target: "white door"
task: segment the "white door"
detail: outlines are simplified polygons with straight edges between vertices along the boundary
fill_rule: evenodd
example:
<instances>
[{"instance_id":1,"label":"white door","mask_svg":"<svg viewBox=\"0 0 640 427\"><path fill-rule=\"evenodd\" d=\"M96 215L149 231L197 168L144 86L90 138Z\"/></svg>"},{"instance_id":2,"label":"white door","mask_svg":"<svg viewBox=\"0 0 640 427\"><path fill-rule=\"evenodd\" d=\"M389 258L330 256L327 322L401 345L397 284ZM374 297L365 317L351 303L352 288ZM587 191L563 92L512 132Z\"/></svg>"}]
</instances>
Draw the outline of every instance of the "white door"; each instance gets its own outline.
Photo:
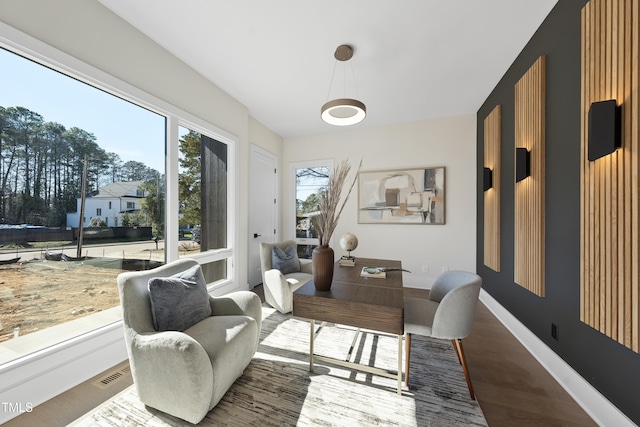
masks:
<instances>
[{"instance_id":1,"label":"white door","mask_svg":"<svg viewBox=\"0 0 640 427\"><path fill-rule=\"evenodd\" d=\"M260 262L260 242L276 243L277 231L278 193L278 177L277 170L278 158L273 154L256 146L251 145L250 153L249 184L249 257L248 264L249 268L248 279L250 287L254 287L262 282Z\"/></svg>"}]
</instances>

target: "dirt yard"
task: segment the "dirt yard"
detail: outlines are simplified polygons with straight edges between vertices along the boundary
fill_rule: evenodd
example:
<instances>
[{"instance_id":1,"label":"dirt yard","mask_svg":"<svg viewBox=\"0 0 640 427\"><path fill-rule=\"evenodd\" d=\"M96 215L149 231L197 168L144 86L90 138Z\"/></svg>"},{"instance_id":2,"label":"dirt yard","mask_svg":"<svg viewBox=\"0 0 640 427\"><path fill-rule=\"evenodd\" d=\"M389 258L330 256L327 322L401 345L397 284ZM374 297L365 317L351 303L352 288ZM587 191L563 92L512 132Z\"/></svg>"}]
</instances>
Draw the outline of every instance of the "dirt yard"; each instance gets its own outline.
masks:
<instances>
[{"instance_id":1,"label":"dirt yard","mask_svg":"<svg viewBox=\"0 0 640 427\"><path fill-rule=\"evenodd\" d=\"M13 338L14 328L20 327L20 336L29 333L113 307L119 304L116 276L124 270L107 267L99 267L88 263L39 260L5 265L0 265L0 342Z\"/></svg>"},{"instance_id":2,"label":"dirt yard","mask_svg":"<svg viewBox=\"0 0 640 427\"><path fill-rule=\"evenodd\" d=\"M19 327L20 336L40 330L117 306L119 301L116 279L121 272L152 269L164 263L164 249L160 247L142 249L134 243L130 249L120 250L121 258L112 258L99 255L104 252L101 246L91 248L85 261L53 261L45 259L44 255L28 260L24 256L19 262L11 264L0 264L0 342L14 338L14 329ZM200 252L200 245L190 241L180 242L179 253L182 256ZM4 258L8 258L6 252Z\"/></svg>"}]
</instances>

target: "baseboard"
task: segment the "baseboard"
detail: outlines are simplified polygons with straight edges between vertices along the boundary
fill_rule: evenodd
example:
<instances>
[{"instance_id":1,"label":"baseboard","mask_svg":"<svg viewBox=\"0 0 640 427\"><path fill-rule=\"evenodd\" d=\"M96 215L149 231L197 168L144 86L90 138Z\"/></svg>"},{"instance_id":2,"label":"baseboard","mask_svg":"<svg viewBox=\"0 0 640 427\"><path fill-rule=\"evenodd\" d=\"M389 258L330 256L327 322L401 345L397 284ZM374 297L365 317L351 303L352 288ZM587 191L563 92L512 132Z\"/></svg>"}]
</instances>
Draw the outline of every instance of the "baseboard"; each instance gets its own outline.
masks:
<instances>
[{"instance_id":1,"label":"baseboard","mask_svg":"<svg viewBox=\"0 0 640 427\"><path fill-rule=\"evenodd\" d=\"M603 426L632 427L636 425L561 358L482 288L480 295L480 300L496 317L506 327L573 398L597 424Z\"/></svg>"},{"instance_id":2,"label":"baseboard","mask_svg":"<svg viewBox=\"0 0 640 427\"><path fill-rule=\"evenodd\" d=\"M436 277L414 275L405 273L403 276L403 286L406 287L422 289L430 289Z\"/></svg>"}]
</instances>

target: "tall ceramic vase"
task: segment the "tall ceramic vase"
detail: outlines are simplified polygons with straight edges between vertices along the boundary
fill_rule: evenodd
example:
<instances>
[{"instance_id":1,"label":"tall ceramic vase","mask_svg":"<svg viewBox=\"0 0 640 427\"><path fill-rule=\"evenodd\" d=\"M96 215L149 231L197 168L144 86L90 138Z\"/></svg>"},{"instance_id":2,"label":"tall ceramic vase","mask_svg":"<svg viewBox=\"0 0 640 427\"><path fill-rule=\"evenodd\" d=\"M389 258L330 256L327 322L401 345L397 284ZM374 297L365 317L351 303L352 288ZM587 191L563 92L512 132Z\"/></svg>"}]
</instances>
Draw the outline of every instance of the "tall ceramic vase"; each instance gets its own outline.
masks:
<instances>
[{"instance_id":1,"label":"tall ceramic vase","mask_svg":"<svg viewBox=\"0 0 640 427\"><path fill-rule=\"evenodd\" d=\"M332 248L327 245L322 245L315 247L312 253L312 257L313 277L315 286L318 291L328 291L331 287L333 275L334 263L334 252Z\"/></svg>"}]
</instances>

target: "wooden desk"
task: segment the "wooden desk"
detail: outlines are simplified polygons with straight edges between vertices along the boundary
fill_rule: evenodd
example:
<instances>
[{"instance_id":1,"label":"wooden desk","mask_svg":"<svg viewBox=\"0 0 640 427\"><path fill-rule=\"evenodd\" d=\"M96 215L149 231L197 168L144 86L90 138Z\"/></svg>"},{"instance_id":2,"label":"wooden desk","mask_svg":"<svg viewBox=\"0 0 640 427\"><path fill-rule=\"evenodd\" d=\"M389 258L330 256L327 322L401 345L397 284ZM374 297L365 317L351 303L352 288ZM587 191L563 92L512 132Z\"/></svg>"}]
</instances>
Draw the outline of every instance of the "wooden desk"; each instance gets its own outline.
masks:
<instances>
[{"instance_id":1,"label":"wooden desk","mask_svg":"<svg viewBox=\"0 0 640 427\"><path fill-rule=\"evenodd\" d=\"M401 394L402 371L402 340L404 332L404 321L402 275L401 271L386 271L386 278L367 278L359 276L363 267L390 267L401 268L401 261L357 258L355 267L342 267L336 261L332 285L330 291L317 291L312 280L294 292L293 299L293 316L310 319L310 369L313 373L314 359L320 360L398 380L397 394ZM381 369L326 357L314 354L315 320L380 331L398 336L398 370L396 374Z\"/></svg>"}]
</instances>

